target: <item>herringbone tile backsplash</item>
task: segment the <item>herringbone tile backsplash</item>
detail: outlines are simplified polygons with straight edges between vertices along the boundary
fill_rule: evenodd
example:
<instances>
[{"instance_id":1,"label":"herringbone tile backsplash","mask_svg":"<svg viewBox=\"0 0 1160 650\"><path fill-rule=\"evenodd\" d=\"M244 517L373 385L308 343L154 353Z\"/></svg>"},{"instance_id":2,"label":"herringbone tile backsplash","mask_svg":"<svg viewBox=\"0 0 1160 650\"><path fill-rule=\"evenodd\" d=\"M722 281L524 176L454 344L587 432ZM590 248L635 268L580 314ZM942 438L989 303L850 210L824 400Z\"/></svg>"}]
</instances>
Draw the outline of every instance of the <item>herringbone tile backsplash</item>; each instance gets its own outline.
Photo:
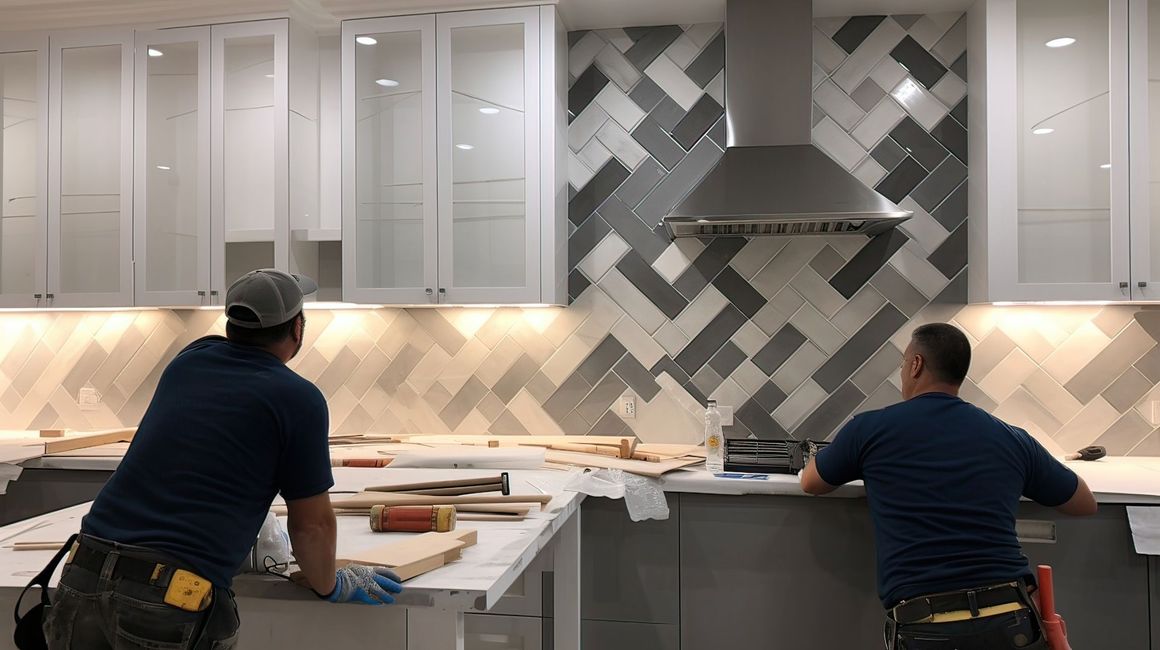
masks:
<instances>
[{"instance_id":1,"label":"herringbone tile backsplash","mask_svg":"<svg viewBox=\"0 0 1160 650\"><path fill-rule=\"evenodd\" d=\"M716 162L723 151L723 35L719 23L570 33L570 248L572 305L565 309L320 310L308 312L307 345L291 366L326 393L334 431L526 434L635 434L645 441L697 441L702 433L700 406L707 397L736 408L733 436L825 438L856 412L899 401L897 368L911 328L928 321L950 321L962 326L976 346L965 397L1066 451L1101 443L1113 454L1160 455L1160 321L1160 312L1133 307L966 307L966 25L959 14L818 20L814 37L814 143L867 184L916 213L898 232L872 240L861 237L668 242L655 225ZM123 312L4 314L0 321L0 428L99 428L139 422L166 362L192 338L223 330L220 311L131 311ZM625 392L637 396L636 418L621 419L614 405ZM101 403L88 411L78 407L77 394L88 386L100 393Z\"/></svg>"}]
</instances>

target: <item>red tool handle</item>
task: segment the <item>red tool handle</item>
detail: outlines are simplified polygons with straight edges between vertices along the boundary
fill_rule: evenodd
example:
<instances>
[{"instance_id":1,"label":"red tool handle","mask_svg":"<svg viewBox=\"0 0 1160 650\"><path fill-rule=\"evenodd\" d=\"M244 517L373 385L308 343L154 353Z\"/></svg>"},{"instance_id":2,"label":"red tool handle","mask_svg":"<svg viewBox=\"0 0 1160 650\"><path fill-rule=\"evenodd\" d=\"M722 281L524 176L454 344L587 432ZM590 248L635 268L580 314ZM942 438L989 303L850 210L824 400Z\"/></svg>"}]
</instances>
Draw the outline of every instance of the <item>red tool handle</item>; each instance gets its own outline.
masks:
<instances>
[{"instance_id":1,"label":"red tool handle","mask_svg":"<svg viewBox=\"0 0 1160 650\"><path fill-rule=\"evenodd\" d=\"M1066 624L1056 611L1054 597L1052 568L1046 565L1039 565L1037 569L1038 579L1038 588L1037 592L1041 617L1043 621L1043 633L1051 650L1071 650L1066 637Z\"/></svg>"}]
</instances>

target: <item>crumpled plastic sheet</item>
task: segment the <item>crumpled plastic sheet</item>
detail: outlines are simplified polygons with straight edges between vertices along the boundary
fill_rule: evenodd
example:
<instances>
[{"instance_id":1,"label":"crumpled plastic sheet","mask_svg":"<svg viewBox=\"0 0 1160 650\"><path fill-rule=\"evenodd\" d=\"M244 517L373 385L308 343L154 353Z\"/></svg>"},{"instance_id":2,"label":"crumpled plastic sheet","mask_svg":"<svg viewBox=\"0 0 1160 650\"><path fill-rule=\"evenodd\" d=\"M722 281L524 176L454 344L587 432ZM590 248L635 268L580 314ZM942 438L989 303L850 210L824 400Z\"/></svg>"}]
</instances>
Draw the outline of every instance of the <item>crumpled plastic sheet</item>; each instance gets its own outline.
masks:
<instances>
[{"instance_id":1,"label":"crumpled plastic sheet","mask_svg":"<svg viewBox=\"0 0 1160 650\"><path fill-rule=\"evenodd\" d=\"M577 474L564 486L565 490L577 492L592 496L624 500L630 519L635 522L652 519L657 520L668 520L670 513L665 495L658 480L641 476L616 469L601 469Z\"/></svg>"}]
</instances>

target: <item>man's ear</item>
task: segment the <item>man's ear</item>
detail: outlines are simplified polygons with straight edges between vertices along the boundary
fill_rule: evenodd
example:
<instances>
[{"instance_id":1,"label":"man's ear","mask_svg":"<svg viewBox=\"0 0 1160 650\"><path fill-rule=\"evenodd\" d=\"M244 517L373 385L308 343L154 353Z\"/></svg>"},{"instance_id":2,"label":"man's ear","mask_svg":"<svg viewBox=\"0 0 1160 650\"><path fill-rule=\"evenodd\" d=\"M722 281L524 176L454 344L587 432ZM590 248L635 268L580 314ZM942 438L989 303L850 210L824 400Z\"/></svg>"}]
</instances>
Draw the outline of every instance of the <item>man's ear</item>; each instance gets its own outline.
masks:
<instances>
[{"instance_id":1,"label":"man's ear","mask_svg":"<svg viewBox=\"0 0 1160 650\"><path fill-rule=\"evenodd\" d=\"M913 378L919 377L925 368L925 358L920 354L914 354L911 364L910 373Z\"/></svg>"}]
</instances>

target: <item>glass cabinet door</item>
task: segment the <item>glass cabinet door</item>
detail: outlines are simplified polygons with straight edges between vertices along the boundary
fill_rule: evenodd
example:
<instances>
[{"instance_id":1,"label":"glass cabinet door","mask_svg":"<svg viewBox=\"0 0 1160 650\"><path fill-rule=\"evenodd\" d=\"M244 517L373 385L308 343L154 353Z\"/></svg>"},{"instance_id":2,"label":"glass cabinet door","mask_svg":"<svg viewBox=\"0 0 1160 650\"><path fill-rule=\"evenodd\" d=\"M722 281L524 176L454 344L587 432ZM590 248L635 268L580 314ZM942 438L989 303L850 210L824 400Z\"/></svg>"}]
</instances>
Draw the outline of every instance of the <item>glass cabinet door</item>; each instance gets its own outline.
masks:
<instances>
[{"instance_id":1,"label":"glass cabinet door","mask_svg":"<svg viewBox=\"0 0 1160 650\"><path fill-rule=\"evenodd\" d=\"M48 304L55 307L125 306L132 305L132 98L133 40L130 31L102 33L89 32L50 38L51 115L49 157Z\"/></svg>"},{"instance_id":2,"label":"glass cabinet door","mask_svg":"<svg viewBox=\"0 0 1160 650\"><path fill-rule=\"evenodd\" d=\"M343 79L343 159L344 297L349 301L403 304L424 304L436 301L438 240L435 134L435 16L415 16L344 22L342 35Z\"/></svg>"},{"instance_id":3,"label":"glass cabinet door","mask_svg":"<svg viewBox=\"0 0 1160 650\"><path fill-rule=\"evenodd\" d=\"M210 284L210 141L209 28L189 28L137 33L135 101L135 283L136 305L208 305Z\"/></svg>"},{"instance_id":4,"label":"glass cabinet door","mask_svg":"<svg viewBox=\"0 0 1160 650\"><path fill-rule=\"evenodd\" d=\"M459 303L539 302L540 297L539 117L539 21L536 7L515 9L452 13L438 16L439 176L439 267L440 302Z\"/></svg>"},{"instance_id":5,"label":"glass cabinet door","mask_svg":"<svg viewBox=\"0 0 1160 650\"><path fill-rule=\"evenodd\" d=\"M1127 33L1127 0L1021 0L1016 4L1018 197L1012 274L1020 297L1033 300L1129 300L1127 100L1127 40L1110 38L1108 34Z\"/></svg>"},{"instance_id":6,"label":"glass cabinet door","mask_svg":"<svg viewBox=\"0 0 1160 650\"><path fill-rule=\"evenodd\" d=\"M213 199L214 252L219 256L214 262L214 302L220 304L229 285L246 272L259 268L288 269L289 241L289 162L287 56L287 23L284 19L212 27L213 141L214 178Z\"/></svg>"},{"instance_id":7,"label":"glass cabinet door","mask_svg":"<svg viewBox=\"0 0 1160 650\"><path fill-rule=\"evenodd\" d=\"M0 307L37 307L45 304L46 278L45 239L47 184L45 155L47 148L47 40L23 38L24 42L0 39Z\"/></svg>"}]
</instances>

